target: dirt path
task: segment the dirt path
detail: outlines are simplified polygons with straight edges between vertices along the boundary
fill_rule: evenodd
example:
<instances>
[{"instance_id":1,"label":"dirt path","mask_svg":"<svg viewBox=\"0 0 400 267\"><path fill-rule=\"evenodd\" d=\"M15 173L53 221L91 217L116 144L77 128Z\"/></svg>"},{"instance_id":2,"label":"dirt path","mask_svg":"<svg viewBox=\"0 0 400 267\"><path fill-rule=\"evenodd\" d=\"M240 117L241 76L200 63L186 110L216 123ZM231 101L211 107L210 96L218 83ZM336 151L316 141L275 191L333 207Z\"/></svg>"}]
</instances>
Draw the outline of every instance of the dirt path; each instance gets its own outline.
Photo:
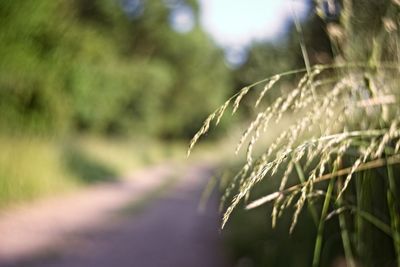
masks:
<instances>
[{"instance_id":1,"label":"dirt path","mask_svg":"<svg viewBox=\"0 0 400 267\"><path fill-rule=\"evenodd\" d=\"M0 214L0 266L55 266L76 267L129 266L169 266L173 267L188 266L227 266L218 230L217 200L212 198L205 212L199 213L197 209L202 189L212 170L206 164L182 168L166 164L136 173L132 179L127 179L120 183L99 186L64 198L43 201L30 208L21 208L8 214ZM147 204L141 203L146 194L165 185L167 180L174 177L181 177L165 194Z\"/></svg>"}]
</instances>

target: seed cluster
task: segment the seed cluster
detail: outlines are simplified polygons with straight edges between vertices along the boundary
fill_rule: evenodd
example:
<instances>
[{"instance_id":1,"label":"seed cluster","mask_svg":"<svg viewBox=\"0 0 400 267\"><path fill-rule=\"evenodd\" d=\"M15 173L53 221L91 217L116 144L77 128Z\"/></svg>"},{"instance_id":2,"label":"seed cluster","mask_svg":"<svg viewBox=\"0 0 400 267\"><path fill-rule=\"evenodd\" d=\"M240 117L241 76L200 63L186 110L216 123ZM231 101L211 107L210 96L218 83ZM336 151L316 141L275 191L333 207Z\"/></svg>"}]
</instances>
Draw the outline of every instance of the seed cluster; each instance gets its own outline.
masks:
<instances>
[{"instance_id":1,"label":"seed cluster","mask_svg":"<svg viewBox=\"0 0 400 267\"><path fill-rule=\"evenodd\" d=\"M254 108L260 110L241 136L236 149L238 154L243 146L247 144L246 161L243 167L233 179L222 197L222 207L231 198L230 202L223 215L222 228L226 224L232 212L243 199L249 197L252 189L257 183L266 178L280 179L280 185L276 192L255 200L246 207L251 209L273 200L272 222L274 226L281 213L290 206L295 207L290 232L294 229L300 213L306 202L325 194L324 191L316 188L315 184L320 182L322 177L334 178L336 172L341 173L346 170L343 185L338 193L337 198L341 197L348 187L355 172L368 166L375 160L389 158L395 162L399 161L400 139L400 116L398 88L399 80L398 67L384 64L377 70L370 70L366 64L345 64L343 65L316 65L310 71L300 70L276 75L262 81L265 85L254 102ZM201 136L207 132L213 119L217 125L232 101L233 114L239 109L240 104L249 93L260 82L246 87L228 100L206 119L202 127L190 143L188 155ZM295 88L286 93L282 93L266 107L261 108L263 100L267 97L270 90L281 87L275 86L288 75L305 72ZM264 150L261 154L255 155L254 150L263 134L280 124L283 118L291 118L291 123ZM287 188L289 177L295 172L301 181L296 186Z\"/></svg>"}]
</instances>

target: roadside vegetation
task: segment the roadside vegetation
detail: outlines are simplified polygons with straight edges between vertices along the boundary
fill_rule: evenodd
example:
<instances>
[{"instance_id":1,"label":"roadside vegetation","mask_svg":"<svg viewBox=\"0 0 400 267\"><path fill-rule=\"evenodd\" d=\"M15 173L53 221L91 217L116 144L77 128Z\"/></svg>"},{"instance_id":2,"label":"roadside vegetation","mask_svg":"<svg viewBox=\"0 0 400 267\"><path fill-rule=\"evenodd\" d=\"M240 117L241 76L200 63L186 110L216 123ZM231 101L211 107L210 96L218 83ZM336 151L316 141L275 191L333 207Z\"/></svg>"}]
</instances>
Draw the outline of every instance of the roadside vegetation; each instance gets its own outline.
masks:
<instances>
[{"instance_id":1,"label":"roadside vegetation","mask_svg":"<svg viewBox=\"0 0 400 267\"><path fill-rule=\"evenodd\" d=\"M173 161L183 158L183 145L178 143L162 144L149 140L140 142L124 139L115 139L91 136L82 136L62 141L57 139L25 137L7 137L3 136L0 141L2 150L0 154L0 208L56 194L71 192L80 188L102 182L112 182L118 179L127 179L133 170L146 166L163 162L167 160Z\"/></svg>"},{"instance_id":2,"label":"roadside vegetation","mask_svg":"<svg viewBox=\"0 0 400 267\"><path fill-rule=\"evenodd\" d=\"M213 43L198 24L199 6L196 0L177 1L51 0L30 1L18 0L2 0L0 7L0 209L14 204L74 190L101 182L112 182L133 169L149 164L184 157L182 143L186 144L193 135L188 153L204 134L211 143L200 151L211 162L228 166L229 171L221 176L222 199L221 203L223 234L232 257L239 266L338 266L345 261L348 267L364 266L400 266L399 153L400 146L399 73L400 53L399 0L314 0L306 21L295 20L288 27L288 35L272 43L258 42L249 47L248 59L242 65L229 68L224 61L224 52ZM176 28L174 17L182 9L189 10L194 22L192 28L183 31ZM231 163L220 143L230 143L238 128L243 132L232 151L240 155ZM195 131L206 117L200 131Z\"/></svg>"},{"instance_id":3,"label":"roadside vegetation","mask_svg":"<svg viewBox=\"0 0 400 267\"><path fill-rule=\"evenodd\" d=\"M184 33L173 30L172 17L183 8L193 13L193 20L197 20L198 6L196 1L186 1L178 5L169 5L164 1L129 1L41 0L37 2L18 0L4 0L0 6L0 206L34 199L47 195L72 190L101 181L112 181L141 166L176 157L184 148L178 144L184 142L195 132L194 128L210 108L227 96L232 87L232 77L223 59L223 52L213 44L197 23L189 32ZM214 96L210 98L202 98L203 94L212 92ZM197 74L208 72L212 67L213 71L204 76ZM201 98L202 106L195 105Z\"/></svg>"},{"instance_id":4,"label":"roadside vegetation","mask_svg":"<svg viewBox=\"0 0 400 267\"><path fill-rule=\"evenodd\" d=\"M189 153L200 137L207 133L212 124L217 124L225 113L236 113L247 99L245 108L253 110L254 117L241 137L236 148L236 153L244 151L245 157L244 164L226 185L222 198L223 215L222 228L226 227L233 249L242 253L243 266L331 266L344 259L346 266L400 266L400 232L399 165L400 161L399 56L399 27L400 3L396 1L316 1L313 10L314 22L321 21L331 45L329 62L318 63L318 54L309 47L301 24L294 15L294 29L298 36L304 67L281 72L245 86L208 117L190 143ZM291 122L282 129L277 136L265 145L259 143L271 129L279 128L283 118L290 118ZM282 230L283 223L292 237L287 239L280 234ZM251 212L246 216L236 208L251 210L258 208L259 212ZM267 220L265 214L270 214L271 222L266 224L259 220ZM278 233L267 231L268 227L278 227ZM269 206L262 210L258 207L263 205Z\"/></svg>"}]
</instances>

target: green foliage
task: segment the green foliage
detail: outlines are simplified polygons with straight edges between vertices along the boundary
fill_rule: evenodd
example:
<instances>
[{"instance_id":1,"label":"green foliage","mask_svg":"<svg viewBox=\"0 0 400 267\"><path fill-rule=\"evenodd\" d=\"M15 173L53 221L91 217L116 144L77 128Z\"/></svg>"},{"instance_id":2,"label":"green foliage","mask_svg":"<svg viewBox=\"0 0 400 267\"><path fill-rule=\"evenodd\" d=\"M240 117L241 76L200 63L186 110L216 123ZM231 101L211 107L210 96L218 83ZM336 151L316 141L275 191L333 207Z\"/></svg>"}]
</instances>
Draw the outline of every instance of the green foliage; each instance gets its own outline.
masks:
<instances>
[{"instance_id":1,"label":"green foliage","mask_svg":"<svg viewBox=\"0 0 400 267\"><path fill-rule=\"evenodd\" d=\"M35 1L5 0L0 2L0 141L2 149L0 153L0 205L21 200L28 200L53 192L58 192L81 185L110 180L139 165L147 164L174 154L176 149L163 147L159 142L149 142L159 138L185 138L193 133L194 127L203 119L207 112L225 97L231 86L231 75L223 61L223 54L209 39L197 24L192 31L185 33L174 32L169 22L170 16L178 6L169 7L164 0L140 1L143 12L138 12L133 15L124 8L124 1L114 0L41 0ZM193 11L196 19L198 10L195 1L184 1ZM81 140L82 136L97 136L99 141ZM101 138L115 136L106 144ZM124 137L134 139L135 144L128 143Z\"/></svg>"},{"instance_id":2,"label":"green foliage","mask_svg":"<svg viewBox=\"0 0 400 267\"><path fill-rule=\"evenodd\" d=\"M81 182L85 184L89 184L97 182L111 181L115 181L116 177L118 174L116 171L107 166L102 163L98 162L87 155L86 155L84 151L73 145L69 145L63 149L63 161L67 172L71 173L77 178L78 182Z\"/></svg>"},{"instance_id":3,"label":"green foliage","mask_svg":"<svg viewBox=\"0 0 400 267\"><path fill-rule=\"evenodd\" d=\"M65 171L64 165L62 162L62 152L56 144L52 142L36 139L17 137L19 138L13 138L1 136L0 139L1 148L0 159L0 208L9 204L35 199L40 196L48 195L52 192L61 192L73 189L76 185L74 177L70 173Z\"/></svg>"},{"instance_id":4,"label":"green foliage","mask_svg":"<svg viewBox=\"0 0 400 267\"><path fill-rule=\"evenodd\" d=\"M168 22L173 8L160 1L143 1L143 14L133 17L124 11L120 2L111 0L91 1L40 0L36 3L6 0L0 6L0 91L1 131L6 133L25 132L55 134L79 131L126 135L138 134L162 137L185 137L193 133L193 126L206 115L206 111L225 96L230 85L229 71L222 62L222 54L197 26L189 33L183 34L175 32ZM214 97L205 98L201 107L195 108L195 104L201 96L213 92Z\"/></svg>"}]
</instances>

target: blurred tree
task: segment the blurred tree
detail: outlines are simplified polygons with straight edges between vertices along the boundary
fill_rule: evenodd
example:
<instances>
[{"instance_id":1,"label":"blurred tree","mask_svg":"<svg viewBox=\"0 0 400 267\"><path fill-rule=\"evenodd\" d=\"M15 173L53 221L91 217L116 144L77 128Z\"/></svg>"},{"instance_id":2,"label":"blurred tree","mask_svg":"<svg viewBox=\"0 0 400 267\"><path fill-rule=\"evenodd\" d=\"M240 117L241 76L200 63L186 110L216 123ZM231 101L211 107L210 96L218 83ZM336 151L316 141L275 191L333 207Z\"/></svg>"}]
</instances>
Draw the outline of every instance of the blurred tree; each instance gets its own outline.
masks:
<instances>
[{"instance_id":1,"label":"blurred tree","mask_svg":"<svg viewBox=\"0 0 400 267\"><path fill-rule=\"evenodd\" d=\"M53 133L76 131L93 131L105 134L150 134L161 137L189 137L206 114L225 98L231 84L229 71L223 63L223 54L212 43L197 24L197 1L151 1L129 0L120 1L106 0L93 1L87 0L42 0L34 2L19 0L4 0L0 5L0 122L3 132L27 131ZM174 17L177 11L187 17L183 22ZM203 105L195 105L201 98Z\"/></svg>"},{"instance_id":2,"label":"blurred tree","mask_svg":"<svg viewBox=\"0 0 400 267\"><path fill-rule=\"evenodd\" d=\"M60 37L59 24L49 25L48 21L54 21L56 17L53 11L57 3L52 1L40 1L36 3L16 0L18 1L2 1L0 7L0 103L2 130L26 128L34 128L41 131L47 129L57 127L63 128L63 115L66 111L66 105L62 102L63 96L61 91L57 93L57 73L54 67L55 61L53 57L58 38Z\"/></svg>"}]
</instances>

